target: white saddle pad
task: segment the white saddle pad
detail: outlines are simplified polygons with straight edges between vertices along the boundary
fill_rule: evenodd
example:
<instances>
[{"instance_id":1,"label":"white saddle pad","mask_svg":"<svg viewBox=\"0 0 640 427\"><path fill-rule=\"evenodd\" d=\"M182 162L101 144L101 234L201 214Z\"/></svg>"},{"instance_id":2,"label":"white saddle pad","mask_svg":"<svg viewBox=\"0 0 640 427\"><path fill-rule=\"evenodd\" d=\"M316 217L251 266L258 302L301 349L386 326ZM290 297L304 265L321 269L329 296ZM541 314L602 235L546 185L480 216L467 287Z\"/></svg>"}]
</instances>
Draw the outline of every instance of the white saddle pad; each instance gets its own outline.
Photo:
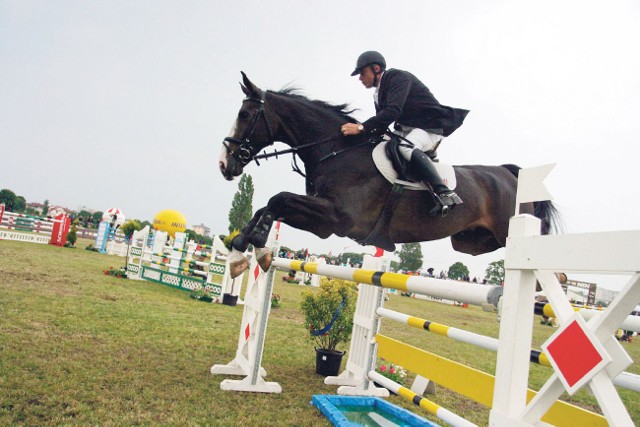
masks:
<instances>
[{"instance_id":1,"label":"white saddle pad","mask_svg":"<svg viewBox=\"0 0 640 427\"><path fill-rule=\"evenodd\" d=\"M384 177L390 182L404 185L407 189L416 190L429 190L422 182L411 182L400 180L398 179L398 175L389 159L386 155L385 148L387 141L383 141L376 146L372 153L373 160L377 168ZM456 180L455 172L452 165L445 164L438 162L433 163L441 177L445 185L451 190L455 189L457 183Z\"/></svg>"}]
</instances>

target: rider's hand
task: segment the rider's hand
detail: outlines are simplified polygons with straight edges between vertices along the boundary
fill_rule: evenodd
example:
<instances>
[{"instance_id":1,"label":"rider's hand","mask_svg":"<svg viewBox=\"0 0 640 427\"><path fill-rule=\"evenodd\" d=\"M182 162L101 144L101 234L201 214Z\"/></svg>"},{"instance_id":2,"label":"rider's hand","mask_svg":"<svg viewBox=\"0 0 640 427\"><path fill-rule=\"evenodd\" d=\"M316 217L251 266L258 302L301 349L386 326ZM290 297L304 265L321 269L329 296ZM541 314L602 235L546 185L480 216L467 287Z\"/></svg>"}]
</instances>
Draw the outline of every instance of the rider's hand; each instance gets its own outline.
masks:
<instances>
[{"instance_id":1,"label":"rider's hand","mask_svg":"<svg viewBox=\"0 0 640 427\"><path fill-rule=\"evenodd\" d=\"M351 123L346 123L341 126L341 132L344 136L357 135L361 133L363 129L361 124Z\"/></svg>"}]
</instances>

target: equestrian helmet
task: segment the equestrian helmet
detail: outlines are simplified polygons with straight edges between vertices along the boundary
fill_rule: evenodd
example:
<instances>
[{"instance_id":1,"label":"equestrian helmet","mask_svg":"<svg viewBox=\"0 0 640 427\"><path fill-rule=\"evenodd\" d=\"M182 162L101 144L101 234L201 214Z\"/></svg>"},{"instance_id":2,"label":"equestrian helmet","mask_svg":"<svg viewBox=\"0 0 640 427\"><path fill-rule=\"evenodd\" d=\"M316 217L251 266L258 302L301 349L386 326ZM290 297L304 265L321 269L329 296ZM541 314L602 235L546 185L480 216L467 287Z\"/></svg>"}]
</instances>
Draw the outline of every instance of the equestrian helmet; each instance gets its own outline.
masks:
<instances>
[{"instance_id":1,"label":"equestrian helmet","mask_svg":"<svg viewBox=\"0 0 640 427\"><path fill-rule=\"evenodd\" d=\"M353 76L360 74L360 73L364 67L375 64L378 64L383 70L386 69L386 63L385 59L382 54L376 51L366 51L359 56L357 60L356 69L350 74Z\"/></svg>"}]
</instances>

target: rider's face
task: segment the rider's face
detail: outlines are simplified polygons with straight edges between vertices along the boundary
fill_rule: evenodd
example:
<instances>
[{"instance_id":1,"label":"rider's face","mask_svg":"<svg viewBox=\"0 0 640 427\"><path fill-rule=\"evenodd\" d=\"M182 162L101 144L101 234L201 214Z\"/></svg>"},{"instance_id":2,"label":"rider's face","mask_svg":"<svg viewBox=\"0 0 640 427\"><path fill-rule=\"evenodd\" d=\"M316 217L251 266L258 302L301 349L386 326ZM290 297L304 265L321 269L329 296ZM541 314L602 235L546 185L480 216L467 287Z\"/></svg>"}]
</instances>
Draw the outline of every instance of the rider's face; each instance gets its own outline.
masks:
<instances>
[{"instance_id":1,"label":"rider's face","mask_svg":"<svg viewBox=\"0 0 640 427\"><path fill-rule=\"evenodd\" d=\"M362 69L362 70L359 76L359 79L366 88L372 88L374 84L375 75L374 74L371 68L372 67L367 66Z\"/></svg>"}]
</instances>

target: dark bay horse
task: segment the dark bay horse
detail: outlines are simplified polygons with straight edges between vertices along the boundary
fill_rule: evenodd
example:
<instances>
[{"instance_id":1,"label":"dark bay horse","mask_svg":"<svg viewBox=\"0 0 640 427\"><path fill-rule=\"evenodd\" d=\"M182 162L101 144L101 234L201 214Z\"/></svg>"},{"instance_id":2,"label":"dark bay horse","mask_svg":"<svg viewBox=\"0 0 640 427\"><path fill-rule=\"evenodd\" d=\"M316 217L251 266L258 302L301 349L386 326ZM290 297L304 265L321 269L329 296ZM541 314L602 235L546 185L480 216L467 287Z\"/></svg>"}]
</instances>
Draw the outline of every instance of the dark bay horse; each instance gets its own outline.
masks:
<instances>
[{"instance_id":1,"label":"dark bay horse","mask_svg":"<svg viewBox=\"0 0 640 427\"><path fill-rule=\"evenodd\" d=\"M264 248L273 220L279 220L293 227L310 232L322 238L335 234L348 237L360 243L371 244L393 251L396 243L420 242L450 237L455 251L476 255L490 252L505 246L509 220L515 212L518 167L513 165L493 166L454 166L457 182L456 191L464 202L445 217L431 217L427 214L435 204L428 191L403 191L391 213L383 209L393 187L377 170L371 157L374 145L361 136L343 137L338 130L344 122L355 122L345 105L333 105L301 96L290 89L275 92L258 89L243 72L242 89L245 95L231 135L225 139L219 165L224 178L231 180L243 173L244 168L261 150L277 141L288 144L303 162L306 173L306 195L281 192L272 197L266 206L259 210L232 243L234 249L243 253L251 242L256 248ZM521 213L531 213L542 220L542 234L549 233L558 213L551 201L521 205ZM234 275L247 266L236 254Z\"/></svg>"}]
</instances>

